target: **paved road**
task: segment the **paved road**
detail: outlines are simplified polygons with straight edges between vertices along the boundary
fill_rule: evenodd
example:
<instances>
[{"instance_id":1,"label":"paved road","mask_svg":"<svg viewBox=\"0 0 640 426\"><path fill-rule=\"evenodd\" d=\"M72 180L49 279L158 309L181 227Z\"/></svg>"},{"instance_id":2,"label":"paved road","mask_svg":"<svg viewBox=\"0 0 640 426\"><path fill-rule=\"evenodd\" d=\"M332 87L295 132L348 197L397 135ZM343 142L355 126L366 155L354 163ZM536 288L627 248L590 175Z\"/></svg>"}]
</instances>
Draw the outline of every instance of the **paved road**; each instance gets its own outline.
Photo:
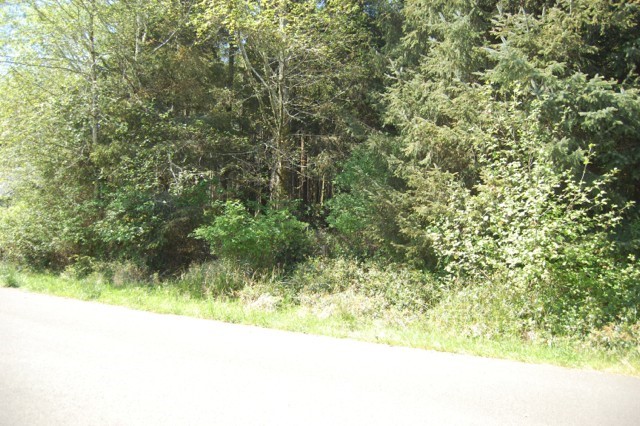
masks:
<instances>
[{"instance_id":1,"label":"paved road","mask_svg":"<svg viewBox=\"0 0 640 426\"><path fill-rule=\"evenodd\" d=\"M588 425L640 425L640 380L629 377L410 349L290 333L173 316L151 314L122 308L27 293L13 289L0 289L0 426L25 425L369 425L513 424Z\"/></svg>"}]
</instances>

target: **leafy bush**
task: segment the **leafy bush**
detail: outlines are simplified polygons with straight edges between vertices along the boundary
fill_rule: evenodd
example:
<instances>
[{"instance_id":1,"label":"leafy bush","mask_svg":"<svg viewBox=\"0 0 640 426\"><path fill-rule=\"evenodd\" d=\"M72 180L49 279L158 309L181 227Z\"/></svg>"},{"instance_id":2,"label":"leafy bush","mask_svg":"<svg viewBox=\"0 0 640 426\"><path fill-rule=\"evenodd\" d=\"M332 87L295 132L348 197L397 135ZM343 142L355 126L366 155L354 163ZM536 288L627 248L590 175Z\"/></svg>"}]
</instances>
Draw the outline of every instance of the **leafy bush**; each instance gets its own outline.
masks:
<instances>
[{"instance_id":1,"label":"leafy bush","mask_svg":"<svg viewBox=\"0 0 640 426\"><path fill-rule=\"evenodd\" d=\"M160 245L162 239L158 229L162 220L161 214L158 207L159 203L154 200L151 194L143 193L139 188L119 188L114 194L110 194L111 199L104 207L103 217L98 221L94 225L97 238L104 247L106 252L117 252L120 257L134 257L143 258Z\"/></svg>"},{"instance_id":2,"label":"leafy bush","mask_svg":"<svg viewBox=\"0 0 640 426\"><path fill-rule=\"evenodd\" d=\"M73 253L77 243L81 238L82 231L78 219L73 217L73 213L67 214L53 206L43 206L40 202L33 203L29 201L17 202L6 207L0 207L0 252L4 258L13 263L27 265L39 268L58 268L68 263L68 257Z\"/></svg>"},{"instance_id":3,"label":"leafy bush","mask_svg":"<svg viewBox=\"0 0 640 426\"><path fill-rule=\"evenodd\" d=\"M481 183L475 187L473 192L460 188L451 200L451 211L436 220L427 232L440 259L442 269L449 274L449 280L463 286L478 286L478 289L466 290L452 296L451 303L459 308L464 306L474 311L465 324L483 323L491 330L496 316L502 319L501 324L520 325L521 331L529 328L540 329L552 334L586 336L593 329L618 320L622 313L631 309L636 313L629 320L635 323L640 302L639 282L640 269L634 260L625 261L616 257L616 248L612 238L621 218L621 207L611 203L607 196L606 185L611 176L607 174L603 179L588 182L583 178L576 181L570 173L556 171L542 153L532 154L535 159L526 164L513 157L518 148L512 147L507 151L498 150L485 159ZM488 334L506 331L494 328Z\"/></svg>"},{"instance_id":4,"label":"leafy bush","mask_svg":"<svg viewBox=\"0 0 640 426\"><path fill-rule=\"evenodd\" d=\"M240 201L215 202L213 207L216 214L212 223L199 228L194 232L194 236L207 242L210 246L212 254L224 259L236 260L257 269L266 269L293 264L303 259L309 251L310 245L310 239L306 224L298 220L286 209L275 209L267 208L264 212L254 216L250 214Z\"/></svg>"}]
</instances>

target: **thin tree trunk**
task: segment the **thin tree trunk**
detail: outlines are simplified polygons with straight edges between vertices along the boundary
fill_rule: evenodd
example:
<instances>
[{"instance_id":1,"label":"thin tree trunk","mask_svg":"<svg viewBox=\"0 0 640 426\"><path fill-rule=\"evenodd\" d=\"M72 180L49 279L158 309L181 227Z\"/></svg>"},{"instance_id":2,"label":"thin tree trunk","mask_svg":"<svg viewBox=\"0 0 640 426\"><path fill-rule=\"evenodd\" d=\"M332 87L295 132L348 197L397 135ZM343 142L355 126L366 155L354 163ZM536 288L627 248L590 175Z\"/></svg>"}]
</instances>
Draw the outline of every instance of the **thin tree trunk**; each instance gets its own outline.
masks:
<instances>
[{"instance_id":1,"label":"thin tree trunk","mask_svg":"<svg viewBox=\"0 0 640 426\"><path fill-rule=\"evenodd\" d=\"M236 47L234 43L230 41L229 45L228 70L228 76L227 87L232 90L235 77L235 63Z\"/></svg>"},{"instance_id":2,"label":"thin tree trunk","mask_svg":"<svg viewBox=\"0 0 640 426\"><path fill-rule=\"evenodd\" d=\"M286 154L289 148L288 144L290 120L287 112L288 94L288 90L286 78L286 51L282 48L278 53L278 66L276 98L272 103L275 107L276 130L274 140L274 166L271 172L271 178L270 187L271 193L270 198L272 203L278 203L289 198L289 179L287 179ZM285 17L281 15L279 19L279 25L282 36L285 37Z\"/></svg>"},{"instance_id":3,"label":"thin tree trunk","mask_svg":"<svg viewBox=\"0 0 640 426\"><path fill-rule=\"evenodd\" d=\"M300 159L299 188L299 197L303 202L303 203L307 204L308 200L307 201L306 186L306 160L305 143L304 136L301 136L300 149L301 150L300 155Z\"/></svg>"},{"instance_id":4,"label":"thin tree trunk","mask_svg":"<svg viewBox=\"0 0 640 426\"><path fill-rule=\"evenodd\" d=\"M89 12L89 36L90 58L91 62L90 67L91 102L91 120L92 142L93 145L97 145L98 141L98 128L99 124L98 122L99 116L98 105L97 70L97 56L95 38L95 15L96 9L95 0L91 0L91 9Z\"/></svg>"}]
</instances>

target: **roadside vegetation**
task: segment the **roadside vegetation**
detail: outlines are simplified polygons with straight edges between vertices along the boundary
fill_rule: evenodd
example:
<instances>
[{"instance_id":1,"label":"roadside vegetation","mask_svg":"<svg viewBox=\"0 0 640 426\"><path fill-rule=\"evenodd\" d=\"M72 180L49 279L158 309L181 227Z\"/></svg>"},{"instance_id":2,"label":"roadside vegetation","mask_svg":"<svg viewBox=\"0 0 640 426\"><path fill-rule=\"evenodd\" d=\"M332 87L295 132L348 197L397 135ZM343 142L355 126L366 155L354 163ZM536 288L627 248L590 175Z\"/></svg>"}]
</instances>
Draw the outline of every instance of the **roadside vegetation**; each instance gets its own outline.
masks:
<instances>
[{"instance_id":1,"label":"roadside vegetation","mask_svg":"<svg viewBox=\"0 0 640 426\"><path fill-rule=\"evenodd\" d=\"M408 345L638 373L640 341L640 3L604 0L429 0L227 1L39 0L0 5L0 278L2 285L167 312Z\"/></svg>"},{"instance_id":2,"label":"roadside vegetation","mask_svg":"<svg viewBox=\"0 0 640 426\"><path fill-rule=\"evenodd\" d=\"M80 278L72 270L59 275L29 272L5 265L0 265L0 286L133 308L157 313L181 315L332 337L355 339L368 342L563 366L572 368L591 369L640 377L640 353L636 347L639 329L607 329L583 339L567 337L545 337L533 334L518 336L508 334L486 335L469 312L442 321L442 310L459 309L466 312L465 305L452 307L448 302L429 310L421 302L424 296L415 294L416 284L429 278L407 270L369 268L349 261L338 261L331 264L317 262L303 266L293 279L270 273L261 275L250 274L230 264L215 262L195 266L182 276L171 280L162 281L129 264L110 265L107 272L95 272ZM393 290L388 288L387 282L395 283ZM353 280L353 285L346 284L345 279Z\"/></svg>"}]
</instances>

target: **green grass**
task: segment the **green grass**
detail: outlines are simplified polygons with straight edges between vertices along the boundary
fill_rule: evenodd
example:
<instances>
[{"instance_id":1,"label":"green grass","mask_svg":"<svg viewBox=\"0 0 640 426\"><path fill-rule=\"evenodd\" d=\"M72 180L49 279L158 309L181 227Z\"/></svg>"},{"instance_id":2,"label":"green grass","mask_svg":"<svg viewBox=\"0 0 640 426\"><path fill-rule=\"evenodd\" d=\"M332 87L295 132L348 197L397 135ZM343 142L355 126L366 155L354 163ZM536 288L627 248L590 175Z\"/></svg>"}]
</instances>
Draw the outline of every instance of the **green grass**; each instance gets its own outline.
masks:
<instances>
[{"instance_id":1,"label":"green grass","mask_svg":"<svg viewBox=\"0 0 640 426\"><path fill-rule=\"evenodd\" d=\"M640 354L637 350L610 352L567 340L542 343L526 342L518 339L476 338L456 336L436 328L428 328L424 320L405 323L397 320L362 318L340 311L325 315L319 315L301 306L285 304L275 309L259 309L234 298L207 298L195 297L174 285L166 284L151 285L145 284L131 284L123 286L115 286L98 280L65 278L51 275L21 272L5 267L0 267L0 285L7 287L18 287L28 291L128 307L135 309L165 314L173 314L276 329L393 345L522 361L530 363L543 363L574 368L589 369L636 376L640 376Z\"/></svg>"}]
</instances>

